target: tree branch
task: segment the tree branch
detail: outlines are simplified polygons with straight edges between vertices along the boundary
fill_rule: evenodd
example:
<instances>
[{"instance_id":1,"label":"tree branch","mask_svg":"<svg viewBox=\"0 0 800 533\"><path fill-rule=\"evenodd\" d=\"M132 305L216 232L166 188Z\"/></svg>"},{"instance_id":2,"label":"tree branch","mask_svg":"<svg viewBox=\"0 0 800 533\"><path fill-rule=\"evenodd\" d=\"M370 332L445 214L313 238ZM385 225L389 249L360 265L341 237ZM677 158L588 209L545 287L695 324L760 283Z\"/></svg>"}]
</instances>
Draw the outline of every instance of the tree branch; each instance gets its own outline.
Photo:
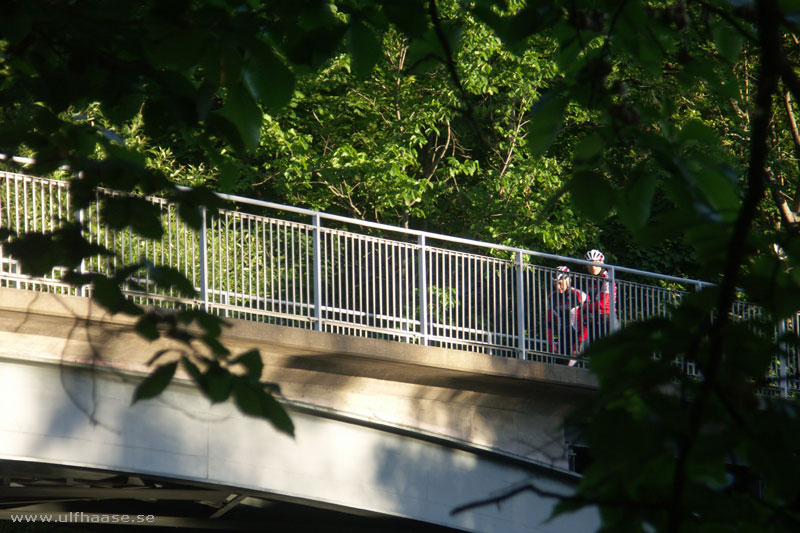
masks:
<instances>
[{"instance_id":1,"label":"tree branch","mask_svg":"<svg viewBox=\"0 0 800 533\"><path fill-rule=\"evenodd\" d=\"M758 38L761 55L761 69L758 79L751 132L750 160L748 169L747 190L728 245L727 256L717 302L717 317L710 330L708 363L701 368L704 378L697 398L690 411L688 431L680 443L674 471L672 492L669 504L668 531L679 531L685 515L684 499L687 482L687 464L692 450L697 442L709 399L717 380L725 349L725 333L731 320L729 310L735 298L738 277L745 255L746 242L756 215L758 205L764 197L766 186L766 174L765 165L768 151L767 142L769 133L773 95L777 92L779 75L781 71L781 55L779 27L781 16L776 0L764 0L757 3L758 25Z\"/></svg>"},{"instance_id":2,"label":"tree branch","mask_svg":"<svg viewBox=\"0 0 800 533\"><path fill-rule=\"evenodd\" d=\"M800 135L793 111L791 101L791 95L789 91L786 91L784 95L784 108L786 112L790 131L792 136L795 154L797 160L799 170L800 168ZM796 182L792 210L795 217L800 211L800 179Z\"/></svg>"},{"instance_id":3,"label":"tree branch","mask_svg":"<svg viewBox=\"0 0 800 533\"><path fill-rule=\"evenodd\" d=\"M470 96L465 89L458 74L452 50L444 32L438 10L435 0L430 0L428 4L429 12L435 32L445 54L444 64L452 80L458 91L464 107L461 111L478 136L483 145L488 144L478 125L470 99Z\"/></svg>"}]
</instances>

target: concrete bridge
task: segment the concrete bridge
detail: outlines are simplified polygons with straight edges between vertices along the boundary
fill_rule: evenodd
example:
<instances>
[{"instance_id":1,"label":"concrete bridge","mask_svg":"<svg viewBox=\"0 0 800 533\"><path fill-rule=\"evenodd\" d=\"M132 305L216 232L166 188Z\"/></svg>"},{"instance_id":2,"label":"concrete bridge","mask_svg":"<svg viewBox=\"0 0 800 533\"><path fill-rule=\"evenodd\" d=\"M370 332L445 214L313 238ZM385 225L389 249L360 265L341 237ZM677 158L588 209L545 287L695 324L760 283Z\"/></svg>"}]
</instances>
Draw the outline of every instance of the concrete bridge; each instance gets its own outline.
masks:
<instances>
[{"instance_id":1,"label":"concrete bridge","mask_svg":"<svg viewBox=\"0 0 800 533\"><path fill-rule=\"evenodd\" d=\"M130 319L107 315L88 299L0 287L0 518L20 520L50 516L53 521L145 520L147 524L228 529L386 531L484 531L521 532L592 531L599 525L599 515L591 509L547 521L556 501L528 489L500 503L451 514L456 507L531 484L543 492L569 494L580 476L570 470L570 445L562 427L565 415L590 395L595 383L587 370L436 347L349 336L232 319L223 339L234 353L258 346L264 358L263 380L278 382L297 431L294 439L276 432L268 423L243 416L231 403L211 406L182 375L159 398L131 405L132 391L148 370L147 359L165 344L149 344L132 331Z\"/></svg>"}]
</instances>

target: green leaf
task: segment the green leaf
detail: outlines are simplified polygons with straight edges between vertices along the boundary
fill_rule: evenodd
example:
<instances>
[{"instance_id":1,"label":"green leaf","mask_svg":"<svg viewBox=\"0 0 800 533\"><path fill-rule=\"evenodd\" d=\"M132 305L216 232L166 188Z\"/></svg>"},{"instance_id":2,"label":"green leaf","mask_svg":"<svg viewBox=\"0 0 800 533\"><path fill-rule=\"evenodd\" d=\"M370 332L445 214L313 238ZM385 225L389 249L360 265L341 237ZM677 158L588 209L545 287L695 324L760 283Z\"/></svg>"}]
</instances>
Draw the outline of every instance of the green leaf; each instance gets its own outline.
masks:
<instances>
[{"instance_id":1,"label":"green leaf","mask_svg":"<svg viewBox=\"0 0 800 533\"><path fill-rule=\"evenodd\" d=\"M222 326L231 326L225 320L218 316L209 314L205 311L198 309L187 309L179 311L178 318L182 322L186 324L196 321L200 327L204 329L209 337L218 337L222 331Z\"/></svg>"},{"instance_id":2,"label":"green leaf","mask_svg":"<svg viewBox=\"0 0 800 533\"><path fill-rule=\"evenodd\" d=\"M621 193L620 199L617 203L617 211L623 223L635 234L645 226L650 216L652 204L656 189L656 180L655 175L648 173L634 175L629 179Z\"/></svg>"},{"instance_id":3,"label":"green leaf","mask_svg":"<svg viewBox=\"0 0 800 533\"><path fill-rule=\"evenodd\" d=\"M179 70L185 70L197 64L202 56L203 48L199 46L196 33L190 30L181 31L171 28L169 32L165 32L154 40L143 42L143 48L151 64L157 69L161 68Z\"/></svg>"},{"instance_id":4,"label":"green leaf","mask_svg":"<svg viewBox=\"0 0 800 533\"><path fill-rule=\"evenodd\" d=\"M212 403L217 403L225 401L230 395L234 376L227 370L221 366L215 361L210 364L204 375L205 391Z\"/></svg>"},{"instance_id":5,"label":"green leaf","mask_svg":"<svg viewBox=\"0 0 800 533\"><path fill-rule=\"evenodd\" d=\"M263 118L261 111L248 90L241 83L230 90L223 106L220 110L214 112L210 115L220 117L227 121L233 128L224 132L233 146L238 149L242 149L253 152L258 146Z\"/></svg>"},{"instance_id":6,"label":"green leaf","mask_svg":"<svg viewBox=\"0 0 800 533\"><path fill-rule=\"evenodd\" d=\"M179 271L173 267L163 266L156 266L151 262L146 260L144 263L147 269L149 275L152 280L165 290L174 289L183 296L194 297L197 293L192 283Z\"/></svg>"},{"instance_id":7,"label":"green leaf","mask_svg":"<svg viewBox=\"0 0 800 533\"><path fill-rule=\"evenodd\" d=\"M740 32L725 21L712 16L709 21L714 42L718 52L724 59L730 63L736 63L744 41L744 37Z\"/></svg>"},{"instance_id":8,"label":"green leaf","mask_svg":"<svg viewBox=\"0 0 800 533\"><path fill-rule=\"evenodd\" d=\"M164 231L161 222L161 212L158 206L141 197L133 196L113 196L103 200L100 213L103 220L110 228L121 230L129 226L138 234L144 237L155 240L161 239Z\"/></svg>"},{"instance_id":9,"label":"green leaf","mask_svg":"<svg viewBox=\"0 0 800 533\"><path fill-rule=\"evenodd\" d=\"M138 385L135 391L132 404L140 400L152 398L162 393L164 389L168 386L174 375L178 363L177 361L159 367L153 372L142 382Z\"/></svg>"},{"instance_id":10,"label":"green leaf","mask_svg":"<svg viewBox=\"0 0 800 533\"><path fill-rule=\"evenodd\" d=\"M382 9L387 18L399 29L410 37L415 38L421 37L426 33L429 23L428 13L422 0L384 0L381 4Z\"/></svg>"},{"instance_id":11,"label":"green leaf","mask_svg":"<svg viewBox=\"0 0 800 533\"><path fill-rule=\"evenodd\" d=\"M202 341L206 344L217 357L227 357L231 352L220 342L216 336L207 334L202 337Z\"/></svg>"},{"instance_id":12,"label":"green leaf","mask_svg":"<svg viewBox=\"0 0 800 533\"><path fill-rule=\"evenodd\" d=\"M265 390L262 384L246 378L236 377L233 384L233 389L236 403L240 410L247 415L268 420L276 429L294 437L294 425L283 407L269 394Z\"/></svg>"},{"instance_id":13,"label":"green leaf","mask_svg":"<svg viewBox=\"0 0 800 533\"><path fill-rule=\"evenodd\" d=\"M695 183L697 187L704 195L710 205L727 220L732 220L737 215L740 205L740 200L737 175L732 169L726 168L703 167L695 173Z\"/></svg>"},{"instance_id":14,"label":"green leaf","mask_svg":"<svg viewBox=\"0 0 800 533\"><path fill-rule=\"evenodd\" d=\"M567 102L561 95L551 92L541 97L532 110L532 114L527 134L527 143L532 156L541 157L553 142L562 125L564 112Z\"/></svg>"},{"instance_id":15,"label":"green leaf","mask_svg":"<svg viewBox=\"0 0 800 533\"><path fill-rule=\"evenodd\" d=\"M697 120L689 120L682 128L676 140L685 145L690 145L695 144L713 146L719 145L719 139L715 131L710 127Z\"/></svg>"},{"instance_id":16,"label":"green leaf","mask_svg":"<svg viewBox=\"0 0 800 533\"><path fill-rule=\"evenodd\" d=\"M591 133L585 137L579 142L574 151L574 158L586 160L591 159L600 154L606 148L608 137L604 136L599 133Z\"/></svg>"},{"instance_id":17,"label":"green leaf","mask_svg":"<svg viewBox=\"0 0 800 533\"><path fill-rule=\"evenodd\" d=\"M141 317L136 323L135 328L138 334L151 341L159 338L160 334L158 328L158 323L151 314L148 313Z\"/></svg>"},{"instance_id":18,"label":"green leaf","mask_svg":"<svg viewBox=\"0 0 800 533\"><path fill-rule=\"evenodd\" d=\"M243 67L243 79L252 95L258 99L270 113L276 113L290 102L295 88L295 77L291 70L287 68L269 47L262 45L256 45L251 48L251 55Z\"/></svg>"},{"instance_id":19,"label":"green leaf","mask_svg":"<svg viewBox=\"0 0 800 533\"><path fill-rule=\"evenodd\" d=\"M263 369L263 362L260 353L258 349L252 349L242 354L231 362L233 364L241 364L247 368L247 374L257 380L260 380Z\"/></svg>"},{"instance_id":20,"label":"green leaf","mask_svg":"<svg viewBox=\"0 0 800 533\"><path fill-rule=\"evenodd\" d=\"M225 201L221 198L213 191L206 187L202 186L184 190L176 189L170 198L178 204L178 212L181 218L194 230L199 230L202 225L202 208L206 209L208 214L206 218L209 218L219 209L226 205Z\"/></svg>"},{"instance_id":21,"label":"green leaf","mask_svg":"<svg viewBox=\"0 0 800 533\"><path fill-rule=\"evenodd\" d=\"M194 362L193 362L186 356L181 356L181 362L187 372L204 392L206 391L207 387L205 377Z\"/></svg>"},{"instance_id":22,"label":"green leaf","mask_svg":"<svg viewBox=\"0 0 800 533\"><path fill-rule=\"evenodd\" d=\"M113 257L113 253L102 246L90 242L84 238L80 225L71 223L66 224L50 233L29 232L21 235L2 245L4 252L19 261L24 273L34 276L44 276L57 266L77 268L83 259L99 255Z\"/></svg>"},{"instance_id":23,"label":"green leaf","mask_svg":"<svg viewBox=\"0 0 800 533\"><path fill-rule=\"evenodd\" d=\"M568 185L572 201L576 208L592 220L599 223L604 221L613 207L616 197L616 193L608 181L599 172L587 171L575 173Z\"/></svg>"},{"instance_id":24,"label":"green leaf","mask_svg":"<svg viewBox=\"0 0 800 533\"><path fill-rule=\"evenodd\" d=\"M231 193L233 190L240 177L239 171L235 164L226 159L220 159L216 164L219 175L217 182L220 192L225 193Z\"/></svg>"},{"instance_id":25,"label":"green leaf","mask_svg":"<svg viewBox=\"0 0 800 533\"><path fill-rule=\"evenodd\" d=\"M96 273L93 277L93 299L105 308L112 314L121 313L132 315L140 315L144 313L143 309L125 297L117 283L113 280Z\"/></svg>"},{"instance_id":26,"label":"green leaf","mask_svg":"<svg viewBox=\"0 0 800 533\"><path fill-rule=\"evenodd\" d=\"M380 60L382 53L382 46L380 40L375 36L374 31L360 20L356 19L350 26L349 30L348 41L351 57L351 67L353 74L360 78L366 78L371 72L376 63Z\"/></svg>"}]
</instances>

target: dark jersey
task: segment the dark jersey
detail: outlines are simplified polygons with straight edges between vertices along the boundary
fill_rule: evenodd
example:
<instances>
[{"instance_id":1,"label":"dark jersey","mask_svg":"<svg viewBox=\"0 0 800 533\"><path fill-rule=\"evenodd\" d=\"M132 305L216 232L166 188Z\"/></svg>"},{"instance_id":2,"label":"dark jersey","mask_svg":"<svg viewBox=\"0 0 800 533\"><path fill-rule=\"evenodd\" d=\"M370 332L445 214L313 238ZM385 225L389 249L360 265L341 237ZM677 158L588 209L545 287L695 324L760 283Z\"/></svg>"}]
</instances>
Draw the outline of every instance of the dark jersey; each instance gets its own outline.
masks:
<instances>
[{"instance_id":1,"label":"dark jersey","mask_svg":"<svg viewBox=\"0 0 800 533\"><path fill-rule=\"evenodd\" d=\"M567 342L571 345L586 339L586 329L582 315L583 306L587 299L586 293L577 289L569 287L562 294L556 290L551 293L548 300L547 325L548 345L551 351L568 352L573 352L566 347ZM560 349L556 350L554 338L556 334L559 338Z\"/></svg>"}]
</instances>

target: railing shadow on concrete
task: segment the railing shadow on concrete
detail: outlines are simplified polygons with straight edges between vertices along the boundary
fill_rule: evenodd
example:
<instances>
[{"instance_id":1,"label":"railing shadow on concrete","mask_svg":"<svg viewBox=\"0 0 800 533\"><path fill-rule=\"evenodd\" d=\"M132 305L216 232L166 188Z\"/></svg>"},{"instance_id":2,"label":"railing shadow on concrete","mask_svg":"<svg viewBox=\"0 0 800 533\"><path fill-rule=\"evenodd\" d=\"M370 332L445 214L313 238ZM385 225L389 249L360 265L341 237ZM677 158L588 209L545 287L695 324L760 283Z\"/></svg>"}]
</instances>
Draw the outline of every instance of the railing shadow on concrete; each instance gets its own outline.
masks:
<instances>
[{"instance_id":1,"label":"railing shadow on concrete","mask_svg":"<svg viewBox=\"0 0 800 533\"><path fill-rule=\"evenodd\" d=\"M85 271L107 274L121 266L146 260L181 270L197 290L198 297L188 299L157 286L144 269L130 279L125 289L129 297L144 305L199 307L223 316L342 334L443 347L506 357L562 364L570 360L583 367L579 352L558 348L569 343L548 342L548 313L557 265L569 265L572 286L589 293L597 278L584 273L588 261L473 240L386 225L220 193L234 208L202 213L201 231L192 230L178 217L177 207L163 198L146 197L161 213L164 235L160 240L148 240L128 230L116 231L105 226L99 214L104 201L121 193L98 188L94 204L84 211L74 210L66 182L0 171L0 225L19 233L54 230L62 220L80 220L89 239L115 252L115 257L92 257L80 267ZM701 291L708 283L606 264L612 299L610 320L594 335L602 335L647 318L666 315L690 291ZM89 289L78 289L61 281L64 270L58 268L44 278L33 279L20 272L17 261L0 253L0 286L88 296ZM774 363L771 369L779 384L774 392L785 396L800 389L799 380L787 378L787 368L798 368L798 354ZM759 312L755 306L739 301L733 314L746 318ZM796 316L781 326L781 331L798 331ZM682 364L688 374L696 371L690 364Z\"/></svg>"}]
</instances>

